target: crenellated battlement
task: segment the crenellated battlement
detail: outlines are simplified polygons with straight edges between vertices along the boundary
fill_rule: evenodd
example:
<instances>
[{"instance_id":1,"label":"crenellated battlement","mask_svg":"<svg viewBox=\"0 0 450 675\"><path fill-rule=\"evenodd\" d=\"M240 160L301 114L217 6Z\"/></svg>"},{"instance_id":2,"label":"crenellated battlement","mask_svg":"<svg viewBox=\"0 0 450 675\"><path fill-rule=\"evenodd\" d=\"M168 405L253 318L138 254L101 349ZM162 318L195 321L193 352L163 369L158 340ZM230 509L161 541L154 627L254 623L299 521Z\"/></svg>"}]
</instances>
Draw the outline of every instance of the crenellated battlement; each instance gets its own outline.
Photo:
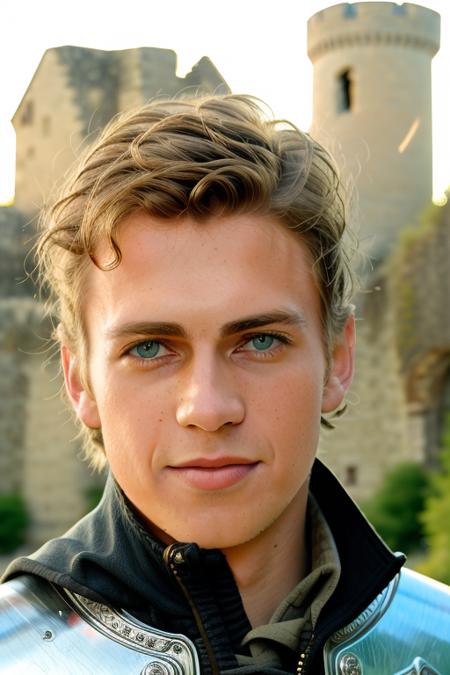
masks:
<instances>
[{"instance_id":1,"label":"crenellated battlement","mask_svg":"<svg viewBox=\"0 0 450 675\"><path fill-rule=\"evenodd\" d=\"M356 3L342 3L317 12L308 20L308 56L313 63L325 53L337 49L350 46L379 45L395 45L426 50L432 56L438 51L440 43L440 17L438 13L425 7L410 3L399 4L390 2L358 2Z\"/></svg>"}]
</instances>

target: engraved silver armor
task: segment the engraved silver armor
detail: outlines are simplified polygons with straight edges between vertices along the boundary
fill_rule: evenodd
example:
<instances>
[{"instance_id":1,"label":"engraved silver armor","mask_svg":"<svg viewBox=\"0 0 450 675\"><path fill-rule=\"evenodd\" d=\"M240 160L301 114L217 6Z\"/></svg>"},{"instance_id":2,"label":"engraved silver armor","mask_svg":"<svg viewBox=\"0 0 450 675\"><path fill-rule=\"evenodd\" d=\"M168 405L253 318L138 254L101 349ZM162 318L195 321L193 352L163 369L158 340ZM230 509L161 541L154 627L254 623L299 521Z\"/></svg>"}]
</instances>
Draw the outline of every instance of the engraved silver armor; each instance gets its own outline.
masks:
<instances>
[{"instance_id":1,"label":"engraved silver armor","mask_svg":"<svg viewBox=\"0 0 450 675\"><path fill-rule=\"evenodd\" d=\"M333 635L327 643L324 650L326 675L450 675L450 588L433 580L404 568L400 573L356 620Z\"/></svg>"},{"instance_id":2,"label":"engraved silver armor","mask_svg":"<svg viewBox=\"0 0 450 675\"><path fill-rule=\"evenodd\" d=\"M10 675L62 675L109 675L126 673L130 675L198 675L200 671L197 654L193 643L182 635L163 632L147 626L125 613L65 591L60 592L45 580L31 576L22 576L0 586L0 672Z\"/></svg>"},{"instance_id":3,"label":"engraved silver armor","mask_svg":"<svg viewBox=\"0 0 450 675\"><path fill-rule=\"evenodd\" d=\"M0 586L0 672L10 675L62 675L120 675L200 675L198 658L193 643L184 636L160 631L145 625L124 612L54 587L40 578L25 575ZM325 675L450 675L450 588L405 568L354 622L340 630L329 639L324 649Z\"/></svg>"}]
</instances>

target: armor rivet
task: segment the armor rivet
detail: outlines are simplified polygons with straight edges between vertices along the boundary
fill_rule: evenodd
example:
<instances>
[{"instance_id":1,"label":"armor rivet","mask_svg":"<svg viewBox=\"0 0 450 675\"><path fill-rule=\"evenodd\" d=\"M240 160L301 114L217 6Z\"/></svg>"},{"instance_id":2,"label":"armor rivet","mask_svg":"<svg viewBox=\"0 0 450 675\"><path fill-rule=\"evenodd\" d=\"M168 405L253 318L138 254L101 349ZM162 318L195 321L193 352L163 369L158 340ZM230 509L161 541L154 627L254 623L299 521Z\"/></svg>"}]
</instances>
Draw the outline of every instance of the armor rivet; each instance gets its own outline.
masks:
<instances>
[{"instance_id":1,"label":"armor rivet","mask_svg":"<svg viewBox=\"0 0 450 675\"><path fill-rule=\"evenodd\" d=\"M150 663L141 671L141 675L169 675L169 672L166 666L161 665L157 663Z\"/></svg>"},{"instance_id":2,"label":"armor rivet","mask_svg":"<svg viewBox=\"0 0 450 675\"><path fill-rule=\"evenodd\" d=\"M173 647L173 651L178 654L182 652L183 650L182 646L178 644L175 644Z\"/></svg>"},{"instance_id":3,"label":"armor rivet","mask_svg":"<svg viewBox=\"0 0 450 675\"><path fill-rule=\"evenodd\" d=\"M43 634L42 635L42 639L48 641L52 640L54 636L52 631L50 630L45 630Z\"/></svg>"},{"instance_id":4,"label":"armor rivet","mask_svg":"<svg viewBox=\"0 0 450 675\"><path fill-rule=\"evenodd\" d=\"M357 656L351 653L346 653L348 654L344 654L340 661L339 666L341 675L363 675L362 666Z\"/></svg>"},{"instance_id":5,"label":"armor rivet","mask_svg":"<svg viewBox=\"0 0 450 675\"><path fill-rule=\"evenodd\" d=\"M177 551L174 556L174 561L178 564L180 564L184 562L184 559L182 553L179 551Z\"/></svg>"}]
</instances>

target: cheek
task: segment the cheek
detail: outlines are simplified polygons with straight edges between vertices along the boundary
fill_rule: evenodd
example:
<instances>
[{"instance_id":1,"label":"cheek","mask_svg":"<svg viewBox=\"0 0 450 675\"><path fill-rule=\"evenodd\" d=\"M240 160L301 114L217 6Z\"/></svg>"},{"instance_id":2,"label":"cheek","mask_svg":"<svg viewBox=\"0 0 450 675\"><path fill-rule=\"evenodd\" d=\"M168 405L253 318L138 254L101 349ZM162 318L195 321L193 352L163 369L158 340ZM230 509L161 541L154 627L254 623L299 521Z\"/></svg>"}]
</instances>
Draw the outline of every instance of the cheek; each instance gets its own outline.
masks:
<instances>
[{"instance_id":1,"label":"cheek","mask_svg":"<svg viewBox=\"0 0 450 675\"><path fill-rule=\"evenodd\" d=\"M140 450L148 450L152 445L152 440L149 436L150 431L156 434L160 426L156 421L162 417L159 403L155 406L155 401L159 401L159 397L150 397L145 387L140 383L126 377L126 374L103 366L94 369L95 383L95 392L107 455L123 457L125 447L127 457L131 462L134 455L138 455Z\"/></svg>"},{"instance_id":2,"label":"cheek","mask_svg":"<svg viewBox=\"0 0 450 675\"><path fill-rule=\"evenodd\" d=\"M268 433L273 439L273 443L281 449L285 458L287 454L291 453L292 463L303 462L303 458L313 455L316 451L319 434L323 386L321 384L321 369L306 373L303 368L296 371L291 370L278 382L271 385L264 398L264 403L261 407L259 416L260 424L264 425Z\"/></svg>"},{"instance_id":3,"label":"cheek","mask_svg":"<svg viewBox=\"0 0 450 675\"><path fill-rule=\"evenodd\" d=\"M159 382L152 378L151 373L133 371L120 365L110 364L106 361L93 355L90 366L91 381L95 383L94 393L99 412L106 452L111 464L126 471L128 462L137 471L145 465L158 463L158 454L168 443L168 435L173 433L173 423L175 419L174 404L174 388L172 382L165 380Z\"/></svg>"},{"instance_id":4,"label":"cheek","mask_svg":"<svg viewBox=\"0 0 450 675\"><path fill-rule=\"evenodd\" d=\"M323 392L323 385L324 371L319 364L299 364L296 368L291 368L286 371L281 379L271 390L271 395L280 415L284 415L288 420L294 424L298 421L304 423L309 420L314 424L317 416L320 416Z\"/></svg>"}]
</instances>

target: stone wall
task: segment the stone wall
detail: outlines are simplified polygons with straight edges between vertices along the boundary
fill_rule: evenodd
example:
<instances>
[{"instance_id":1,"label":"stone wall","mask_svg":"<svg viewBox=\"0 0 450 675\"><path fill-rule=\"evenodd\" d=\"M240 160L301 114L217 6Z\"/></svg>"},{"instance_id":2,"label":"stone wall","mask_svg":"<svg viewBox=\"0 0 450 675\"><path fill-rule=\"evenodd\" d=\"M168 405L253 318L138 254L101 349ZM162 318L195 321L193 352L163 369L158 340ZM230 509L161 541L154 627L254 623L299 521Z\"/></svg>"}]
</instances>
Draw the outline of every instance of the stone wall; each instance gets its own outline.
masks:
<instances>
[{"instance_id":1,"label":"stone wall","mask_svg":"<svg viewBox=\"0 0 450 675\"><path fill-rule=\"evenodd\" d=\"M67 406L61 403L62 378L60 372L59 360L57 356L43 365L41 358L31 358L27 366L27 375L29 379L29 390L25 408L26 426L24 443L23 478L22 489L30 517L30 527L28 541L29 546L40 545L43 541L62 533L87 511L86 488L94 482L86 467L80 460L80 444L77 438L77 429L73 422L73 417Z\"/></svg>"},{"instance_id":2,"label":"stone wall","mask_svg":"<svg viewBox=\"0 0 450 675\"><path fill-rule=\"evenodd\" d=\"M0 209L0 397L0 492L15 492L21 489L22 481L23 454L25 426L24 421L24 410L28 394L28 378L26 370L27 351L30 347L30 336L36 325L33 319L35 312L35 304L32 298L33 288L24 271L24 258L29 248L30 233L26 227L24 217L13 207Z\"/></svg>"},{"instance_id":3,"label":"stone wall","mask_svg":"<svg viewBox=\"0 0 450 675\"><path fill-rule=\"evenodd\" d=\"M390 292L389 280L382 278L380 290L374 290L370 296L357 304L357 337L356 366L354 382L347 397L348 410L336 423L336 430L322 433L321 452L324 459L335 472L355 499L363 501L372 495L380 485L386 472L398 463L405 460L423 461L423 421L418 417L411 423L399 356L396 346L394 309Z\"/></svg>"},{"instance_id":4,"label":"stone wall","mask_svg":"<svg viewBox=\"0 0 450 675\"><path fill-rule=\"evenodd\" d=\"M397 348L400 358L400 367L408 399L424 420L426 431L425 458L428 465L436 468L439 464L439 452L445 417L450 411L450 401L447 393L450 379L450 272L450 203L443 207L434 207L427 212L425 221L421 229L406 232L396 253L390 261L387 271L392 282Z\"/></svg>"},{"instance_id":5,"label":"stone wall","mask_svg":"<svg viewBox=\"0 0 450 675\"><path fill-rule=\"evenodd\" d=\"M0 437L0 493L23 493L30 520L28 545L40 544L47 538L63 532L86 510L85 488L95 481L79 459L80 445L76 438L77 430L68 407L60 401L62 384L58 355L49 356L56 351L49 343L50 325L44 314L44 308L32 298L10 298L0 300Z\"/></svg>"}]
</instances>

